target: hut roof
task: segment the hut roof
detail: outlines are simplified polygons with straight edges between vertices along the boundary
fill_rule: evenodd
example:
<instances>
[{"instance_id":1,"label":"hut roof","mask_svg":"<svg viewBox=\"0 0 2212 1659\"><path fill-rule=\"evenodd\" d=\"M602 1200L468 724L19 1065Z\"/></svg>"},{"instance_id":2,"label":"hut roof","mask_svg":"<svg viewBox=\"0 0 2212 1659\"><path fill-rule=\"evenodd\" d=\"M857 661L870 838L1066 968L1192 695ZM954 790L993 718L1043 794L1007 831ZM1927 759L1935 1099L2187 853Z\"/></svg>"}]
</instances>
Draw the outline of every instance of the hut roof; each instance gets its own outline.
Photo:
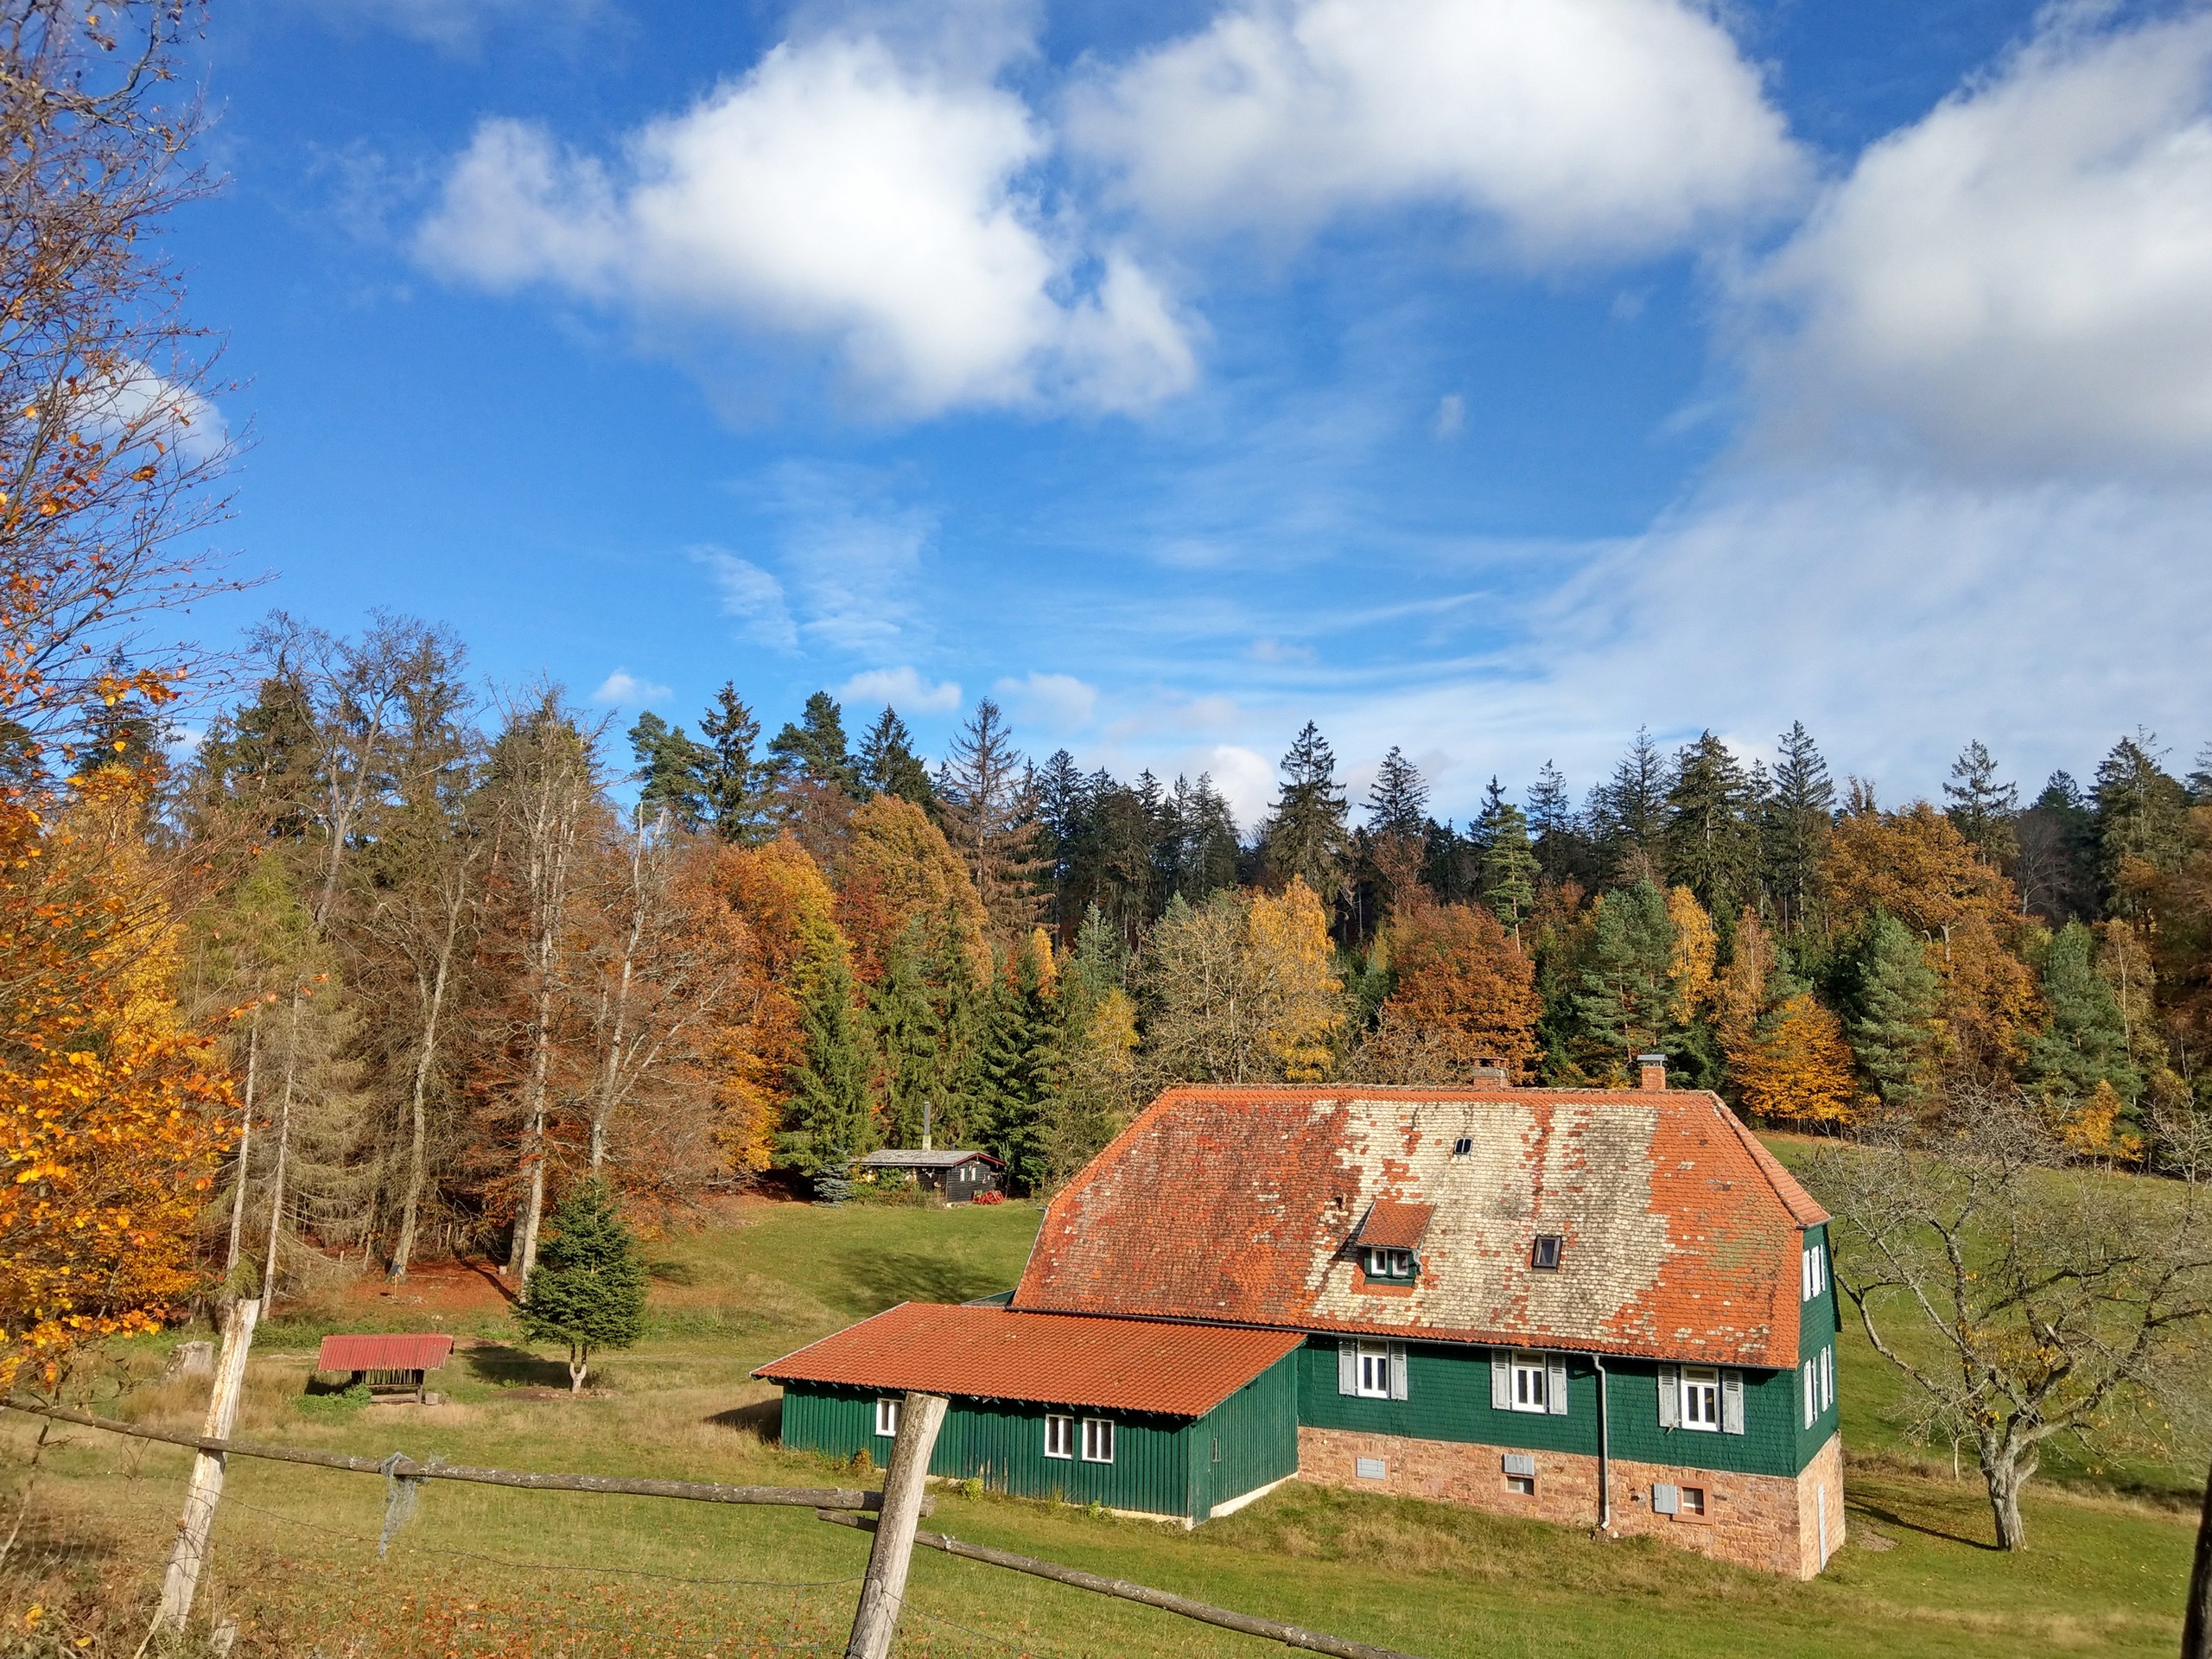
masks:
<instances>
[{"instance_id":1,"label":"hut roof","mask_svg":"<svg viewBox=\"0 0 2212 1659\"><path fill-rule=\"evenodd\" d=\"M448 1334L368 1334L327 1335L321 1341L316 1368L321 1372L346 1372L360 1370L430 1370L442 1368L451 1354L454 1339Z\"/></svg>"},{"instance_id":2,"label":"hut roof","mask_svg":"<svg viewBox=\"0 0 2212 1659\"><path fill-rule=\"evenodd\" d=\"M1289 1332L1064 1314L1014 1313L997 1307L904 1303L760 1368L753 1375L779 1381L841 1384L887 1391L917 1390L967 1396L1197 1417L1201 1416L1300 1344L1300 1336Z\"/></svg>"}]
</instances>

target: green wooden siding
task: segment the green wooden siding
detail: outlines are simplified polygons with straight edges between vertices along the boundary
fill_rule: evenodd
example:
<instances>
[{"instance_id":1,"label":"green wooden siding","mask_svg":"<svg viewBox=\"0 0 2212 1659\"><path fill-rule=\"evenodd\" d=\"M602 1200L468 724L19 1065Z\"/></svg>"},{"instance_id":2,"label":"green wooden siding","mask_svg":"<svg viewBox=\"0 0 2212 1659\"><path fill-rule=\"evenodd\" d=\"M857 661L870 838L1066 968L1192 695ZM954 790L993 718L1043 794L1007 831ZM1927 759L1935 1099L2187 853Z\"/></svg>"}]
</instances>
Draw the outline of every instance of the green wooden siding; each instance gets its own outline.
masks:
<instances>
[{"instance_id":1,"label":"green wooden siding","mask_svg":"<svg viewBox=\"0 0 2212 1659\"><path fill-rule=\"evenodd\" d=\"M1794 1419L1797 1438L1796 1469L1802 1470L1838 1430L1840 1417L1840 1376L1837 1376L1837 1402L1824 1409L1809 1427L1805 1422L1802 1392L1803 1360L1816 1358L1824 1347L1840 1347L1840 1303L1834 1282L1833 1254L1829 1255L1826 1285L1821 1296L1801 1306L1798 1386ZM1830 1249L1826 1226L1808 1228L1803 1237L1807 1249L1817 1244L1826 1250Z\"/></svg>"},{"instance_id":2,"label":"green wooden siding","mask_svg":"<svg viewBox=\"0 0 2212 1659\"><path fill-rule=\"evenodd\" d=\"M1496 1410L1491 1402L1491 1349L1408 1344L1408 1398L1402 1401L1363 1398L1338 1393L1338 1341L1332 1338L1315 1338L1295 1354L1300 1364L1299 1421L1308 1426L1592 1456L1598 1452L1596 1368L1587 1355L1568 1355L1568 1411L1563 1415ZM1657 1366L1650 1362L1611 1359L1606 1362L1610 1452L1617 1458L1750 1473L1795 1475L1827 1436L1804 1445L1796 1371L1745 1371L1745 1433L1741 1435L1659 1427Z\"/></svg>"},{"instance_id":3,"label":"green wooden siding","mask_svg":"<svg viewBox=\"0 0 2212 1659\"><path fill-rule=\"evenodd\" d=\"M1204 1520L1213 1504L1296 1471L1295 1372L1288 1356L1201 1420L963 1398L954 1400L932 1454L931 1475L980 1480L988 1488L1022 1496ZM875 1391L794 1382L785 1390L781 1436L786 1447L820 1452L845 1459L864 1447L879 1465L887 1462L893 1441L874 1433ZM1110 1465L1045 1456L1045 1418L1051 1413L1105 1417L1115 1424L1115 1456Z\"/></svg>"}]
</instances>

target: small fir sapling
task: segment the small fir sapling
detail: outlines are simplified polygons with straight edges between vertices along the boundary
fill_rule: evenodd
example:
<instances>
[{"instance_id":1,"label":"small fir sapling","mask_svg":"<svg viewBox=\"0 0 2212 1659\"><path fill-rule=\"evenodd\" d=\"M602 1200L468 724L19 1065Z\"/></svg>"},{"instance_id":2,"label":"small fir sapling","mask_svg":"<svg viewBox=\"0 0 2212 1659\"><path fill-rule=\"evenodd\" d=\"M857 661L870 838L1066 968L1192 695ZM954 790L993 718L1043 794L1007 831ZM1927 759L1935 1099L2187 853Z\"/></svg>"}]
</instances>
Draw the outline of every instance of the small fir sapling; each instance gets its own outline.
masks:
<instances>
[{"instance_id":1,"label":"small fir sapling","mask_svg":"<svg viewBox=\"0 0 2212 1659\"><path fill-rule=\"evenodd\" d=\"M568 1343L572 1392L581 1392L593 1349L629 1347L642 1335L648 1274L637 1253L636 1239L620 1217L611 1189L604 1180L592 1179L572 1192L551 1217L556 1234L542 1248L540 1262L527 1281L516 1314L524 1334L530 1340Z\"/></svg>"}]
</instances>

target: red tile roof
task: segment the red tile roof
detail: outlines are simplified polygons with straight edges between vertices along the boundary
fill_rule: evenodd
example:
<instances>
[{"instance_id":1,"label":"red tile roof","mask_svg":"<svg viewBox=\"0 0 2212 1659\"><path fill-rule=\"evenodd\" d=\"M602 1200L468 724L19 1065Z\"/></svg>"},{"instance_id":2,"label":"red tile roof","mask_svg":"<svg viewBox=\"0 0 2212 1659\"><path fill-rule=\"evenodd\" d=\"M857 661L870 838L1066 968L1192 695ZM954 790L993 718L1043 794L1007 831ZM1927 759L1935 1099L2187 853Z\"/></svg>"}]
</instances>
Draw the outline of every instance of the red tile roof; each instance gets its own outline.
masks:
<instances>
[{"instance_id":1,"label":"red tile roof","mask_svg":"<svg viewBox=\"0 0 2212 1659\"><path fill-rule=\"evenodd\" d=\"M1294 1332L1057 1314L1018 1313L997 1307L907 1303L894 1307L760 1368L753 1375L779 1381L800 1381L1195 1417L1202 1415L1300 1344Z\"/></svg>"},{"instance_id":2,"label":"red tile roof","mask_svg":"<svg viewBox=\"0 0 2212 1659\"><path fill-rule=\"evenodd\" d=\"M1358 1228L1357 1243L1363 1247L1408 1249L1418 1249L1434 1215L1434 1205L1376 1200Z\"/></svg>"},{"instance_id":3,"label":"red tile roof","mask_svg":"<svg viewBox=\"0 0 2212 1659\"><path fill-rule=\"evenodd\" d=\"M442 1368L449 1357L454 1342L451 1336L440 1334L374 1334L327 1335L321 1341L316 1369L320 1372L349 1372L361 1370L429 1370Z\"/></svg>"},{"instance_id":4,"label":"red tile roof","mask_svg":"<svg viewBox=\"0 0 2212 1659\"><path fill-rule=\"evenodd\" d=\"M1827 1216L1715 1096L1705 1092L1319 1087L1268 1089L1183 1087L1164 1094L1050 1204L1013 1307L1505 1344L1783 1369L1796 1363L1802 1231ZM1430 1205L1421 1283L1386 1298L1363 1287L1349 1247L1371 1205ZM1533 1270L1530 1251L1538 1232L1565 1236L1560 1269Z\"/></svg>"}]
</instances>

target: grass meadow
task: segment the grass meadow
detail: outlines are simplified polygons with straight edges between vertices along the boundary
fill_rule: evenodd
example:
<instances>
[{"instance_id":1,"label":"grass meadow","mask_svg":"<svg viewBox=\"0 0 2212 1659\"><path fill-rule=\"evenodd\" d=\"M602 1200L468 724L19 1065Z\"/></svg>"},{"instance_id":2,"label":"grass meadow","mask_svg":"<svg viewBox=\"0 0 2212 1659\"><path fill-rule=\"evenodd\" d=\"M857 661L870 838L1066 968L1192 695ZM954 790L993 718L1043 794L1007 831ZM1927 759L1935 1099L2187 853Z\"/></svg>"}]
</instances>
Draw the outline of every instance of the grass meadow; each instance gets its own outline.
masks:
<instances>
[{"instance_id":1,"label":"grass meadow","mask_svg":"<svg viewBox=\"0 0 2212 1659\"><path fill-rule=\"evenodd\" d=\"M2010 1559L1989 1548L1990 1518L1970 1462L1955 1482L1948 1448L1910 1445L1902 1390L1853 1328L1840 1348L1852 1541L1818 1581L1792 1584L1666 1549L1420 1503L1291 1484L1237 1515L1191 1532L1046 1503L940 1490L934 1528L1421 1656L1862 1655L1866 1656L2174 1652L2202 1472L2147 1450L2118 1465L2065 1452L2028 1496L2032 1550ZM589 1395L571 1400L556 1357L518 1344L488 1274L446 1268L388 1296L378 1282L276 1319L258 1338L238 1433L361 1455L737 1482L828 1484L840 1471L776 1444L776 1392L747 1376L761 1362L896 1300L969 1298L1014 1282L1039 1218L1029 1205L949 1210L742 1202L723 1206L703 1226L652 1241L652 1332L635 1350L609 1356ZM343 1656L840 1653L868 1541L804 1512L431 1484L378 1557L388 1494L376 1478L233 1459L202 1601L209 1623L237 1623L236 1654ZM0 1583L0 1652L128 1655L136 1648L181 1494L187 1452L73 1428L46 1447L29 1504L20 1503L36 1423L10 1413L0 1424L10 1519L24 1522ZM906 1655L1228 1656L1281 1650L1139 1607L918 1551L899 1651ZM472 1342L435 1381L447 1404L370 1408L305 1393L315 1340L330 1328L447 1329ZM141 1421L195 1427L205 1389L159 1379L174 1334L117 1347L92 1387L98 1409Z\"/></svg>"}]
</instances>

